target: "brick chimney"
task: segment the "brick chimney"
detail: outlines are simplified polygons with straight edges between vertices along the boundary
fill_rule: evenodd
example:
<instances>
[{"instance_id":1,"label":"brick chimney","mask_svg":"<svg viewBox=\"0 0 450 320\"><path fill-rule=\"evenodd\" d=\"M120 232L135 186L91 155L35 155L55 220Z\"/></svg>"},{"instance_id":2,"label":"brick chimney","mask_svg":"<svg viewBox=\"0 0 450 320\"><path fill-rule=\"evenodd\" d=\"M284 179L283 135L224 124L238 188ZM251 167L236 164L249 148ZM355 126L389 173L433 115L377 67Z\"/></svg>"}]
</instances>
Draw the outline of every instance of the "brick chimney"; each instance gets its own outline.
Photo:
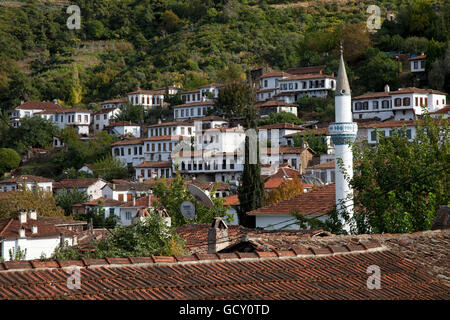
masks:
<instances>
[{"instance_id":1,"label":"brick chimney","mask_svg":"<svg viewBox=\"0 0 450 320\"><path fill-rule=\"evenodd\" d=\"M229 245L228 229L227 225L223 219L219 217L215 217L213 222L211 226L209 227L208 232L208 253L215 253L225 248Z\"/></svg>"},{"instance_id":2,"label":"brick chimney","mask_svg":"<svg viewBox=\"0 0 450 320\"><path fill-rule=\"evenodd\" d=\"M19 216L19 220L21 224L27 223L27 211L23 210L21 212L20 210Z\"/></svg>"},{"instance_id":3,"label":"brick chimney","mask_svg":"<svg viewBox=\"0 0 450 320\"><path fill-rule=\"evenodd\" d=\"M32 228L32 234L37 234L38 232L38 227L35 225L33 225Z\"/></svg>"},{"instance_id":4,"label":"brick chimney","mask_svg":"<svg viewBox=\"0 0 450 320\"><path fill-rule=\"evenodd\" d=\"M25 236L25 228L23 227L22 226L19 230L19 236L20 238L24 238Z\"/></svg>"}]
</instances>

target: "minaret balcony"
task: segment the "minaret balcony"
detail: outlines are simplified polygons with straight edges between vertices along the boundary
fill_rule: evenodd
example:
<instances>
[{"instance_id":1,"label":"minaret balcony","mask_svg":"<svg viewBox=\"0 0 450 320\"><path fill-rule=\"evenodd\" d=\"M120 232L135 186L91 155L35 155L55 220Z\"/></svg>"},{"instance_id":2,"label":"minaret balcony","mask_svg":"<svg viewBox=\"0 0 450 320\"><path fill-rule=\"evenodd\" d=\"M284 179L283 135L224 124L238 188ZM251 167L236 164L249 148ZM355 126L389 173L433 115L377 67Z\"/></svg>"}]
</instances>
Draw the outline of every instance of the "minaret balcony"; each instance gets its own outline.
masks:
<instances>
[{"instance_id":1,"label":"minaret balcony","mask_svg":"<svg viewBox=\"0 0 450 320\"><path fill-rule=\"evenodd\" d=\"M358 129L357 123L353 122L341 122L337 123L331 123L329 126L329 130L331 138L334 144L337 145L349 144L355 141Z\"/></svg>"}]
</instances>

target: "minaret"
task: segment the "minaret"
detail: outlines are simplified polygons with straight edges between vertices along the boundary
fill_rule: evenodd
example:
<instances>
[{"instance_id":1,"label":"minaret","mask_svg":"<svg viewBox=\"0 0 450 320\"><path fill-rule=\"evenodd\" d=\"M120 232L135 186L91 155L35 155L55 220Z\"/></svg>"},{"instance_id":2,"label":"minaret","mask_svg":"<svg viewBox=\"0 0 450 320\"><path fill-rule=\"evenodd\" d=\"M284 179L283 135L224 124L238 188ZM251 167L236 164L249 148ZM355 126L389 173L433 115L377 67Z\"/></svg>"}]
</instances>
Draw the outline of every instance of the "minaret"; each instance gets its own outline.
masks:
<instances>
[{"instance_id":1,"label":"minaret","mask_svg":"<svg viewBox=\"0 0 450 320\"><path fill-rule=\"evenodd\" d=\"M329 129L332 140L335 146L335 169L336 191L336 203L338 212L347 211L351 216L353 213L353 191L348 184L353 175L353 153L350 144L355 141L358 127L356 123L352 121L351 97L351 93L344 62L342 43L341 41L340 50L340 63L336 82L335 101L335 122L330 124ZM349 225L344 223L344 229L349 232ZM340 158L342 161L342 166L340 163Z\"/></svg>"}]
</instances>

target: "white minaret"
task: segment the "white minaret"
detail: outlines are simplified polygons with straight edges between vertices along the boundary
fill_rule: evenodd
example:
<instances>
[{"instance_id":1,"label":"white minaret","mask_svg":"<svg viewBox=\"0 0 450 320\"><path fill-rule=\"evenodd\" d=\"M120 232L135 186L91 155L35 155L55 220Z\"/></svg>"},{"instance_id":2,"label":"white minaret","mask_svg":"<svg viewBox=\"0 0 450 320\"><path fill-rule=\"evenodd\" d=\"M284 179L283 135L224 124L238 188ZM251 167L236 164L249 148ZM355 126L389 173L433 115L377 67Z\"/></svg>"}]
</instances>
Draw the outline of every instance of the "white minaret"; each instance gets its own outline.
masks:
<instances>
[{"instance_id":1,"label":"white minaret","mask_svg":"<svg viewBox=\"0 0 450 320\"><path fill-rule=\"evenodd\" d=\"M345 210L351 215L353 214L353 191L348 184L353 175L353 155L350 143L354 142L357 134L357 124L352 121L351 98L350 88L344 64L343 55L342 42L339 50L341 51L339 68L336 82L335 101L335 122L330 124L329 129L332 140L335 146L335 160L336 200L337 209L340 213ZM349 231L349 225L345 223L344 230Z\"/></svg>"}]
</instances>

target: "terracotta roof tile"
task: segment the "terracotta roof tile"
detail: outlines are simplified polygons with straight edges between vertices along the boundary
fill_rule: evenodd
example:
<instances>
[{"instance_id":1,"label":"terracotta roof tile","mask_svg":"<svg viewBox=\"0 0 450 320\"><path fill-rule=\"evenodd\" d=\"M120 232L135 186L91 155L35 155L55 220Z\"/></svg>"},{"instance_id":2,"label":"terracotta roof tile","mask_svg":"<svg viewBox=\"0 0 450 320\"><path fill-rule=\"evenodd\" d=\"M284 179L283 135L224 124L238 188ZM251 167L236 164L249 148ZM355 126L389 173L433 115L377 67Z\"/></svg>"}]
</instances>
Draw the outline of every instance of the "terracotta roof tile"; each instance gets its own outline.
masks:
<instances>
[{"instance_id":1,"label":"terracotta roof tile","mask_svg":"<svg viewBox=\"0 0 450 320\"><path fill-rule=\"evenodd\" d=\"M300 130L304 130L304 128L300 126L290 123L276 123L278 124L275 124L260 126L259 129L283 129Z\"/></svg>"},{"instance_id":2,"label":"terracotta roof tile","mask_svg":"<svg viewBox=\"0 0 450 320\"><path fill-rule=\"evenodd\" d=\"M54 182L54 180L47 178L38 176L30 175L23 175L15 177L6 180L2 180L1 179L0 184L15 183L21 183L38 182L36 183L45 182Z\"/></svg>"},{"instance_id":3,"label":"terracotta roof tile","mask_svg":"<svg viewBox=\"0 0 450 320\"><path fill-rule=\"evenodd\" d=\"M179 105L173 106L173 108L191 107L200 106L214 106L215 104L215 102L213 101L203 101L199 102L195 102L187 103Z\"/></svg>"},{"instance_id":4,"label":"terracotta roof tile","mask_svg":"<svg viewBox=\"0 0 450 320\"><path fill-rule=\"evenodd\" d=\"M144 141L144 139L143 138L139 138L137 139L125 139L120 141L114 142L112 145L111 143L112 148L114 146L131 145L142 145Z\"/></svg>"},{"instance_id":5,"label":"terracotta roof tile","mask_svg":"<svg viewBox=\"0 0 450 320\"><path fill-rule=\"evenodd\" d=\"M145 162L141 163L140 164L135 166L135 168L171 168L172 166L172 162L170 161L144 161Z\"/></svg>"},{"instance_id":6,"label":"terracotta roof tile","mask_svg":"<svg viewBox=\"0 0 450 320\"><path fill-rule=\"evenodd\" d=\"M63 189L82 188L86 188L94 184L99 181L103 181L104 182L105 181L99 178L82 178L80 179L70 179L62 180L58 182L55 182L53 186L54 189Z\"/></svg>"},{"instance_id":7,"label":"terracotta roof tile","mask_svg":"<svg viewBox=\"0 0 450 320\"><path fill-rule=\"evenodd\" d=\"M239 206L240 202L239 201L238 195L232 195L223 198L225 199L224 206Z\"/></svg>"},{"instance_id":8,"label":"terracotta roof tile","mask_svg":"<svg viewBox=\"0 0 450 320\"><path fill-rule=\"evenodd\" d=\"M291 211L298 210L299 214L306 215L314 214L315 215L321 215L325 214L335 206L335 184L331 184L306 193L300 194L290 199L284 200L272 205L263 207L246 213L249 215L291 215Z\"/></svg>"},{"instance_id":9,"label":"terracotta roof tile","mask_svg":"<svg viewBox=\"0 0 450 320\"><path fill-rule=\"evenodd\" d=\"M307 170L310 169L334 169L335 167L335 161L329 161L327 162L326 162L312 166L307 168Z\"/></svg>"}]
</instances>

